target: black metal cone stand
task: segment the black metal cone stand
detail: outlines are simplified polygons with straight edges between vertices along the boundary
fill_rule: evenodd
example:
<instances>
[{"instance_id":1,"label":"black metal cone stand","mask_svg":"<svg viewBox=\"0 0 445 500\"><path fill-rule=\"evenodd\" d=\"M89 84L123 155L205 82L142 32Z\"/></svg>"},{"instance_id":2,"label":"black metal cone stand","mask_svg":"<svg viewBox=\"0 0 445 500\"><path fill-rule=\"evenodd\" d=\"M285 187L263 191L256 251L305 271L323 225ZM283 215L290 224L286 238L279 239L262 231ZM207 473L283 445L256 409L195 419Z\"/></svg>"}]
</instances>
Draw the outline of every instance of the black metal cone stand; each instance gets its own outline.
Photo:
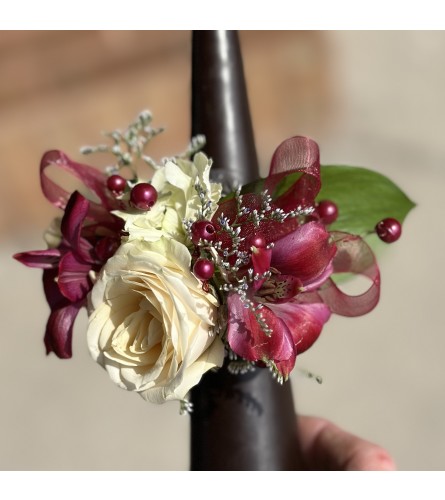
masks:
<instances>
[{"instance_id":1,"label":"black metal cone stand","mask_svg":"<svg viewBox=\"0 0 445 500\"><path fill-rule=\"evenodd\" d=\"M290 382L279 385L268 370L259 368L245 375L232 375L224 367L215 373L207 373L196 388L192 390L193 411L191 415L191 470L301 470L301 464L296 421ZM192 52L192 135L205 134L207 141L205 151L214 161L213 178L228 188L255 180L259 175L241 57L237 33L233 31L194 31L193 35Z\"/></svg>"}]
</instances>

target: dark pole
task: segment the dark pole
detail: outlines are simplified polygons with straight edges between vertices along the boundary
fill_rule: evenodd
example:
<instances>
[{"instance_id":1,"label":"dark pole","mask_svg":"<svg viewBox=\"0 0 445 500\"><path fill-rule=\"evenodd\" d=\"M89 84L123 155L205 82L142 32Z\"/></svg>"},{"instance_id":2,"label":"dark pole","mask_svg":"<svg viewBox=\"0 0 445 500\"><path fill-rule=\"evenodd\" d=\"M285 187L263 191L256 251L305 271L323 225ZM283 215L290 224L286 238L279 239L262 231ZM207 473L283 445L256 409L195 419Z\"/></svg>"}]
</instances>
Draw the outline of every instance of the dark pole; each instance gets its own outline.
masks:
<instances>
[{"instance_id":1,"label":"dark pole","mask_svg":"<svg viewBox=\"0 0 445 500\"><path fill-rule=\"evenodd\" d=\"M214 159L213 179L223 183L225 188L231 190L233 185L246 184L259 178L259 172L244 76L237 31L194 31L192 42L192 135L205 134L207 142L205 152Z\"/></svg>"},{"instance_id":2,"label":"dark pole","mask_svg":"<svg viewBox=\"0 0 445 500\"><path fill-rule=\"evenodd\" d=\"M259 368L245 375L232 375L224 367L215 373L207 373L198 386L192 390L193 411L191 415L191 470L296 470L301 468L296 421L290 382L279 385L268 370ZM235 185L247 183L258 178L259 174L237 31L194 31L192 46L192 135L205 134L207 142L204 152L214 160L213 178L229 190Z\"/></svg>"}]
</instances>

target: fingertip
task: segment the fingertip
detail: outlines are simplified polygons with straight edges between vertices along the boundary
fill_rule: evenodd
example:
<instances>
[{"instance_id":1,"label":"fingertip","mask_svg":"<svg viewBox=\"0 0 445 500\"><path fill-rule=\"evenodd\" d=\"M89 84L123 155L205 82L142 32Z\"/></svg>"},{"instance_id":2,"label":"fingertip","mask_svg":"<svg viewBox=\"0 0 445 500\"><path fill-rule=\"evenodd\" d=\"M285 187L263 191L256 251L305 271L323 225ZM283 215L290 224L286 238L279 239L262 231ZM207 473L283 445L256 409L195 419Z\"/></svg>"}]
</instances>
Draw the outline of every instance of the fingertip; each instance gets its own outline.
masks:
<instances>
[{"instance_id":1,"label":"fingertip","mask_svg":"<svg viewBox=\"0 0 445 500\"><path fill-rule=\"evenodd\" d=\"M336 470L359 471L396 471L396 466L390 454L383 448L351 434L341 429L331 422L322 418L299 416L298 421L301 448L308 467L312 470Z\"/></svg>"},{"instance_id":2,"label":"fingertip","mask_svg":"<svg viewBox=\"0 0 445 500\"><path fill-rule=\"evenodd\" d=\"M345 465L345 470L354 471L396 471L396 465L393 459L387 451L379 446L363 440L362 439L360 445L356 450L352 452L350 458Z\"/></svg>"}]
</instances>

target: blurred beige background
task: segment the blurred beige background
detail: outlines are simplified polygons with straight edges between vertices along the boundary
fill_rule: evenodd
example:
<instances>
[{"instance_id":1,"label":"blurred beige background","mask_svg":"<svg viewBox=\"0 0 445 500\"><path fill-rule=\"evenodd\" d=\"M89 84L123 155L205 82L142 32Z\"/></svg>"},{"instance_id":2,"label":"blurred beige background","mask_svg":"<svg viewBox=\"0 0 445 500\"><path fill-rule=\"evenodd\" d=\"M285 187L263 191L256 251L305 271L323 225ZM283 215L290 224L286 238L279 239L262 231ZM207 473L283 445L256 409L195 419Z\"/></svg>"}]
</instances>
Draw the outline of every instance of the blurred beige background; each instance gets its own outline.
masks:
<instances>
[{"instance_id":1,"label":"blurred beige background","mask_svg":"<svg viewBox=\"0 0 445 500\"><path fill-rule=\"evenodd\" d=\"M240 32L258 151L264 175L271 155L280 141L294 134L312 135L320 145L323 163L341 163L371 167L392 177L418 205L406 221L403 238L380 257L383 297L376 311L359 319L332 318L314 347L298 359L298 365L323 376L322 386L296 373L292 381L298 411L325 416L345 428L382 445L392 453L401 469L445 469L445 386L443 308L445 274L442 253L445 245L443 195L445 184L444 98L445 78L445 32L248 32ZM79 145L100 142L99 131L126 125L142 109L151 108L157 125L167 125L167 132L154 141L150 154L158 158L181 151L189 139L190 45L189 32L88 32L0 32L0 256L0 304L3 322L0 367L2 390L0 418L0 469L141 469L188 469L188 417L179 415L176 403L152 407L137 396L114 387L103 370L90 359L85 340L85 314L78 318L74 338L74 358L66 362L44 354L43 334L48 312L41 288L40 271L25 268L11 259L14 252L43 248L42 232L56 213L39 193L38 164L44 150L57 148L80 160Z\"/></svg>"}]
</instances>

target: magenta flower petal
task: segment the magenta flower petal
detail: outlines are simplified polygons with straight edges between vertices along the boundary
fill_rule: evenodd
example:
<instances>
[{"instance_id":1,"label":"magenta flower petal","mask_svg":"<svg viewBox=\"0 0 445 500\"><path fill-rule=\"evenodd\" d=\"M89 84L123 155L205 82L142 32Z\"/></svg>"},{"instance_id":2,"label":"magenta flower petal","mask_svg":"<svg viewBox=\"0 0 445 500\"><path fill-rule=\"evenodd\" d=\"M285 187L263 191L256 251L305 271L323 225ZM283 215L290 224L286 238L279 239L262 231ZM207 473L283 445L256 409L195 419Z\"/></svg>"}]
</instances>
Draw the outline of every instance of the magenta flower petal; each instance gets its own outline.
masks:
<instances>
[{"instance_id":1,"label":"magenta flower petal","mask_svg":"<svg viewBox=\"0 0 445 500\"><path fill-rule=\"evenodd\" d=\"M272 255L271 266L275 268L282 273L293 275L299 278L304 285L311 282L321 276L329 265L336 251L334 244L329 241L329 234L321 223L311 222L298 227L295 231L275 242Z\"/></svg>"},{"instance_id":2,"label":"magenta flower petal","mask_svg":"<svg viewBox=\"0 0 445 500\"><path fill-rule=\"evenodd\" d=\"M40 178L43 193L52 204L65 211L62 221L61 230L63 238L57 249L18 253L14 257L25 265L43 268L43 282L46 298L51 310L45 334L45 344L48 352L55 352L57 356L64 358L71 357L71 342L73 323L80 308L86 305L86 297L92 286L89 274L91 270L98 271L104 263L114 252L119 244L124 222L112 214L112 210L121 208L121 202L110 193L106 185L107 176L95 169L72 161L62 151L49 151L42 158L40 168ZM89 190L94 200L89 200L77 192L71 194L48 177L47 169L52 166L61 169L82 181Z\"/></svg>"},{"instance_id":3,"label":"magenta flower petal","mask_svg":"<svg viewBox=\"0 0 445 500\"><path fill-rule=\"evenodd\" d=\"M73 324L80 308L85 305L85 300L74 303L72 303L65 297L60 292L57 281L58 273L58 269L43 270L43 282L46 299L51 309L51 313L47 322L44 340L47 353L53 352L60 358L70 358L72 353L71 345Z\"/></svg>"},{"instance_id":4,"label":"magenta flower petal","mask_svg":"<svg viewBox=\"0 0 445 500\"><path fill-rule=\"evenodd\" d=\"M67 252L61 259L59 264L58 287L63 296L67 298L71 302L76 302L85 298L91 288L91 281L88 274L91 269L91 265L80 260L76 256L73 252Z\"/></svg>"},{"instance_id":5,"label":"magenta flower petal","mask_svg":"<svg viewBox=\"0 0 445 500\"><path fill-rule=\"evenodd\" d=\"M258 275L261 275L265 273L269 270L271 261L272 251L271 249L261 248L255 248L252 252L252 262L254 273ZM264 278L260 280L255 280L253 284L253 289L257 290L261 287L265 280Z\"/></svg>"},{"instance_id":6,"label":"magenta flower petal","mask_svg":"<svg viewBox=\"0 0 445 500\"><path fill-rule=\"evenodd\" d=\"M278 290L275 292L277 296L276 302L288 301L296 296L299 292L301 288L302 284L300 280L296 277L291 275L280 275L275 278L275 280L278 286Z\"/></svg>"},{"instance_id":7,"label":"magenta flower petal","mask_svg":"<svg viewBox=\"0 0 445 500\"><path fill-rule=\"evenodd\" d=\"M59 358L66 359L72 357L72 335L74 322L83 303L71 303L58 309L52 310L47 323L44 341L46 348L46 353L54 352Z\"/></svg>"},{"instance_id":8,"label":"magenta flower petal","mask_svg":"<svg viewBox=\"0 0 445 500\"><path fill-rule=\"evenodd\" d=\"M280 275L272 274L272 276L266 280L266 282L262 288L256 292L256 296L263 297L268 303L270 302L277 303L287 301L294 298L300 291L302 285L300 280L296 277L291 275Z\"/></svg>"},{"instance_id":9,"label":"magenta flower petal","mask_svg":"<svg viewBox=\"0 0 445 500\"><path fill-rule=\"evenodd\" d=\"M299 205L304 206L313 206L321 185L320 177L319 149L316 142L307 137L296 136L286 140L278 146L272 158L270 168L269 175L265 183L265 188L272 194L280 181L287 175L293 173L301 172L302 174L290 188L282 195L278 198L274 200L275 204L286 211L294 209Z\"/></svg>"},{"instance_id":10,"label":"magenta flower petal","mask_svg":"<svg viewBox=\"0 0 445 500\"><path fill-rule=\"evenodd\" d=\"M89 201L76 191L72 195L67 203L64 216L61 225L61 231L67 245L73 249L73 251L77 253L80 258L87 262L92 262L91 252L92 248L91 244L85 239L81 237L82 228L90 205Z\"/></svg>"},{"instance_id":11,"label":"magenta flower petal","mask_svg":"<svg viewBox=\"0 0 445 500\"><path fill-rule=\"evenodd\" d=\"M322 303L302 304L295 301L291 301L283 303L273 303L268 305L275 315L285 323L291 333L297 354L300 354L309 348L316 341L320 334L324 325L330 317L331 312L328 306Z\"/></svg>"},{"instance_id":12,"label":"magenta flower petal","mask_svg":"<svg viewBox=\"0 0 445 500\"><path fill-rule=\"evenodd\" d=\"M284 322L280 319L267 307L263 307L260 311L266 324L272 331L271 335L266 335L260 326L253 312L245 307L238 294L233 293L228 296L228 310L229 314L228 329L228 341L231 348L236 354L250 361L269 360L276 362L290 360L290 364L294 365L295 359L295 351L291 335L288 328Z\"/></svg>"},{"instance_id":13,"label":"magenta flower petal","mask_svg":"<svg viewBox=\"0 0 445 500\"><path fill-rule=\"evenodd\" d=\"M321 285L327 281L334 271L334 267L332 261L331 261L324 271L319 276L314 279L310 281L306 281L304 287L300 290L304 292L309 292L318 289Z\"/></svg>"},{"instance_id":14,"label":"magenta flower petal","mask_svg":"<svg viewBox=\"0 0 445 500\"><path fill-rule=\"evenodd\" d=\"M52 248L45 250L24 252L13 255L13 259L14 258L21 263L29 267L32 267L46 269L51 269L57 267L61 254L60 250L57 248Z\"/></svg>"},{"instance_id":15,"label":"magenta flower petal","mask_svg":"<svg viewBox=\"0 0 445 500\"><path fill-rule=\"evenodd\" d=\"M70 197L66 207L64 216L61 225L61 230L64 237L71 247L76 247L79 239L83 223L88 212L89 201L78 192L75 191Z\"/></svg>"}]
</instances>

